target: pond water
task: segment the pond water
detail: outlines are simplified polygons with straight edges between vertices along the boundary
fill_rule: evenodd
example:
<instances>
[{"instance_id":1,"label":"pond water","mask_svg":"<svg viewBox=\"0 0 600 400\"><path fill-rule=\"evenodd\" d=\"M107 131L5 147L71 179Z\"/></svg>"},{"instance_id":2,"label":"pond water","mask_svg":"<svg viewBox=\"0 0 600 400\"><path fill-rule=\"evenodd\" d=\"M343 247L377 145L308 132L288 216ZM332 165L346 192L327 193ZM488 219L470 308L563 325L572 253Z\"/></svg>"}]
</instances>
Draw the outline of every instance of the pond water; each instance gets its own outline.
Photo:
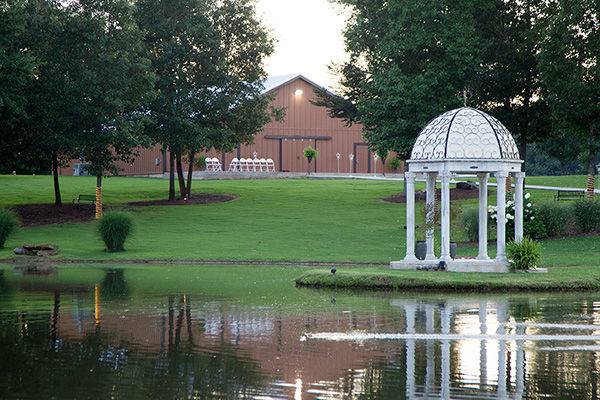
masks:
<instances>
[{"instance_id":1,"label":"pond water","mask_svg":"<svg viewBox=\"0 0 600 400\"><path fill-rule=\"evenodd\" d=\"M0 268L0 399L151 399L226 398L285 399L524 398L590 399L598 397L600 361L600 293L460 295L448 294L349 292L295 288L292 280L303 270L278 267L135 266L131 267L79 266L54 268L46 274L31 274L8 265Z\"/></svg>"}]
</instances>

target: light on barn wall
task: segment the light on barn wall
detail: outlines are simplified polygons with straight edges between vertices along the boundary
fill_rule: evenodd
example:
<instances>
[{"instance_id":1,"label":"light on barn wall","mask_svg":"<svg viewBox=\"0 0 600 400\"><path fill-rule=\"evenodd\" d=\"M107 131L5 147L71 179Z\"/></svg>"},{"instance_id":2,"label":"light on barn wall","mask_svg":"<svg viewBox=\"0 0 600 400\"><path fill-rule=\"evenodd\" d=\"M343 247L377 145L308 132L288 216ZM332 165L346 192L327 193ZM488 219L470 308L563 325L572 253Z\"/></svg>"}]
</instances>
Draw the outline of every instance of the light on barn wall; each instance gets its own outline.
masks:
<instances>
[{"instance_id":1,"label":"light on barn wall","mask_svg":"<svg viewBox=\"0 0 600 400\"><path fill-rule=\"evenodd\" d=\"M301 89L296 89L294 93L295 96L298 97L302 96L303 94L303 90Z\"/></svg>"}]
</instances>

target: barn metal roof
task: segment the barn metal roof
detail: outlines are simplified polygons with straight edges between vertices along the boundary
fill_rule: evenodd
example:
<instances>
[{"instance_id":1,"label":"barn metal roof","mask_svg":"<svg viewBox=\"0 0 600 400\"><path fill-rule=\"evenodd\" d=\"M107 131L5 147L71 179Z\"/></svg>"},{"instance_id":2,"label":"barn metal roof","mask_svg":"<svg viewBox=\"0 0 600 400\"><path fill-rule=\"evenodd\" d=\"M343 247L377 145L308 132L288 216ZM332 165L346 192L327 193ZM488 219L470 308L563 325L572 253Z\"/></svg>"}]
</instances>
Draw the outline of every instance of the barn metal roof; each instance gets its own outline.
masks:
<instances>
[{"instance_id":1,"label":"barn metal roof","mask_svg":"<svg viewBox=\"0 0 600 400\"><path fill-rule=\"evenodd\" d=\"M313 81L301 74L286 74L288 75L271 76L266 79L263 83L264 88L262 93L265 94L297 79L301 79L314 86L322 89L333 95L334 95L328 88Z\"/></svg>"}]
</instances>

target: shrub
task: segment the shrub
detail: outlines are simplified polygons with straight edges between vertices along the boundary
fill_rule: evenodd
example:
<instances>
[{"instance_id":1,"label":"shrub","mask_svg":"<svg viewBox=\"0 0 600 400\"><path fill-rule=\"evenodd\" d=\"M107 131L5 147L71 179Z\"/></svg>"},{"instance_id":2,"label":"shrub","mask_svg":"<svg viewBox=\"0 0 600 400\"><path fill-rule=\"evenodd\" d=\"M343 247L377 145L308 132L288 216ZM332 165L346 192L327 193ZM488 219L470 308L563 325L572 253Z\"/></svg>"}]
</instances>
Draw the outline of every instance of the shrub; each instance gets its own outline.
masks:
<instances>
[{"instance_id":1,"label":"shrub","mask_svg":"<svg viewBox=\"0 0 600 400\"><path fill-rule=\"evenodd\" d=\"M479 228L478 223L479 220L478 215L478 209L474 208L468 208L464 210L463 209L461 217L463 226L467 237L470 242L476 242L478 239Z\"/></svg>"},{"instance_id":2,"label":"shrub","mask_svg":"<svg viewBox=\"0 0 600 400\"><path fill-rule=\"evenodd\" d=\"M393 172L397 171L400 167L402 160L398 157L393 157L389 162L389 167Z\"/></svg>"},{"instance_id":3,"label":"shrub","mask_svg":"<svg viewBox=\"0 0 600 400\"><path fill-rule=\"evenodd\" d=\"M536 268L541 258L541 245L537 242L526 237L519 243L512 241L507 244L507 252L510 264L510 270L515 271L528 270Z\"/></svg>"},{"instance_id":4,"label":"shrub","mask_svg":"<svg viewBox=\"0 0 600 400\"><path fill-rule=\"evenodd\" d=\"M132 231L133 227L133 224L130 216L124 213L116 212L106 213L100 220L98 227L100 235L106 246L106 250L110 252L123 251L125 241Z\"/></svg>"},{"instance_id":5,"label":"shrub","mask_svg":"<svg viewBox=\"0 0 600 400\"><path fill-rule=\"evenodd\" d=\"M0 209L0 248L4 248L5 243L9 236L17 229L18 225L18 221L17 217L15 213L9 210L5 209Z\"/></svg>"},{"instance_id":6,"label":"shrub","mask_svg":"<svg viewBox=\"0 0 600 400\"><path fill-rule=\"evenodd\" d=\"M205 155L200 155L196 161L196 165L201 169L206 167L206 160L207 156Z\"/></svg>"},{"instance_id":7,"label":"shrub","mask_svg":"<svg viewBox=\"0 0 600 400\"><path fill-rule=\"evenodd\" d=\"M547 236L546 230L544 224L539 219L537 213L537 209L530 199L530 193L525 193L523 201L523 225L524 235L536 239L543 238ZM506 202L505 214L506 220L506 228L505 230L507 239L513 237L515 226L514 222L515 216L515 204L513 199ZM497 207L489 205L488 208L492 226L496 224L497 215Z\"/></svg>"},{"instance_id":8,"label":"shrub","mask_svg":"<svg viewBox=\"0 0 600 400\"><path fill-rule=\"evenodd\" d=\"M579 200L573 203L573 212L578 227L580 231L586 233L600 231L600 200L592 199L586 199L582 200Z\"/></svg>"},{"instance_id":9,"label":"shrub","mask_svg":"<svg viewBox=\"0 0 600 400\"><path fill-rule=\"evenodd\" d=\"M539 220L544 225L546 232L546 237L554 237L563 234L573 234L577 232L572 207L556 202L548 202L544 203L540 203L536 209L536 213Z\"/></svg>"},{"instance_id":10,"label":"shrub","mask_svg":"<svg viewBox=\"0 0 600 400\"><path fill-rule=\"evenodd\" d=\"M306 159L307 157L307 159L309 163L318 156L318 151L311 146L307 146L303 151L303 154Z\"/></svg>"}]
</instances>

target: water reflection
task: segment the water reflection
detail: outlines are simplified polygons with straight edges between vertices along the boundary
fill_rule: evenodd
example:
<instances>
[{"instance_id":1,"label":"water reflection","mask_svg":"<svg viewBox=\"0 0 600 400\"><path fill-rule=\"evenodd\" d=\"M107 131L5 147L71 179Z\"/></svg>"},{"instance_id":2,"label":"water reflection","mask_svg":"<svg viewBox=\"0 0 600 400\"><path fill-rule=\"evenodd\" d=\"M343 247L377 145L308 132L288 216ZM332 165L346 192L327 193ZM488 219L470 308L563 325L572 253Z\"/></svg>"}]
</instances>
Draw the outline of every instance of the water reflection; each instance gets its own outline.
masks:
<instances>
[{"instance_id":1,"label":"water reflection","mask_svg":"<svg viewBox=\"0 0 600 400\"><path fill-rule=\"evenodd\" d=\"M220 296L208 295L214 282L204 282L194 291L182 293L175 290L180 283L147 292L148 281L145 275L126 269L93 269L94 279L45 277L27 277L0 271L0 398L36 399L41 398L120 398L127 399L250 398L343 399L452 398L597 398L598 355L600 350L600 297L590 294L518 296L440 296L302 291L290 286L276 295L286 299L276 304L262 292L249 296L246 281ZM342 340L333 340L336 333L347 335Z\"/></svg>"}]
</instances>

